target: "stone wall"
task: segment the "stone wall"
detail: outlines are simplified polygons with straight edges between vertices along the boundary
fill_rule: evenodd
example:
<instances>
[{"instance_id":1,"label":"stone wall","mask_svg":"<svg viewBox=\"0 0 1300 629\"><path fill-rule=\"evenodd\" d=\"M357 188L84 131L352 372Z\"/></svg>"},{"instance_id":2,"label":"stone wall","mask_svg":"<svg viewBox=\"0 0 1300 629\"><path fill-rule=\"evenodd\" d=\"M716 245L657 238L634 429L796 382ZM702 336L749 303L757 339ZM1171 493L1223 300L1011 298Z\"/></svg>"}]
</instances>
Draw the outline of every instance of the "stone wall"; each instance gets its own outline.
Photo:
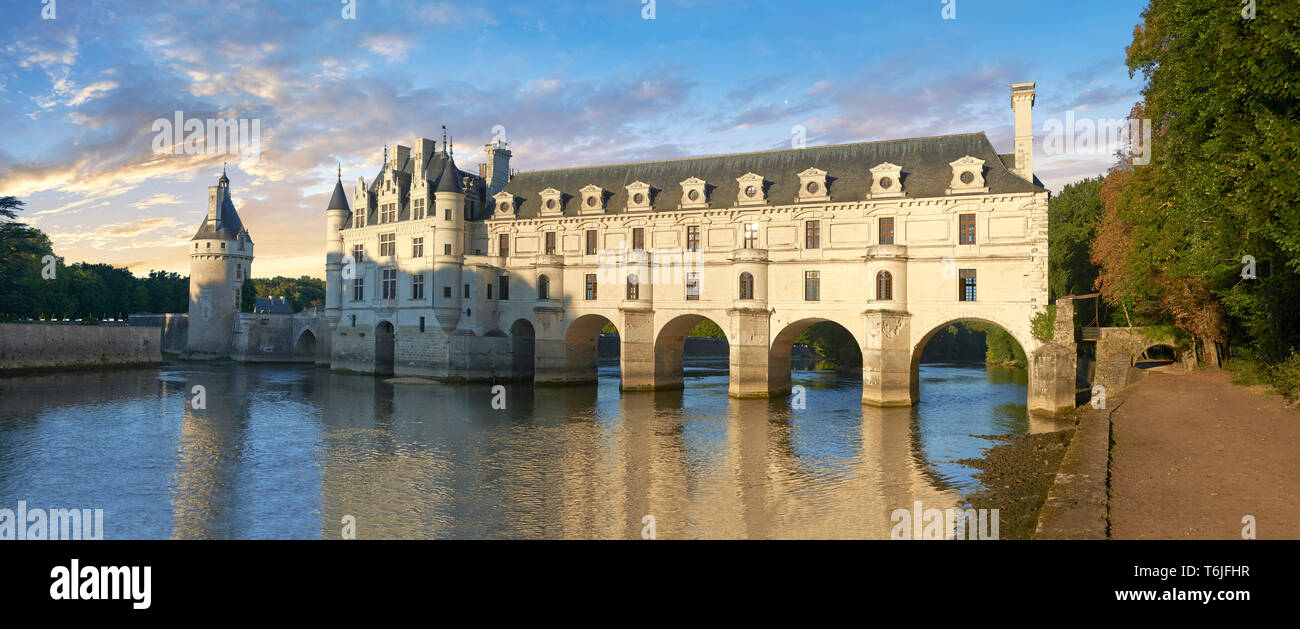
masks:
<instances>
[{"instance_id":1,"label":"stone wall","mask_svg":"<svg viewBox=\"0 0 1300 629\"><path fill-rule=\"evenodd\" d=\"M165 314L129 314L128 320L131 327L148 328L160 328L161 351L175 353L180 353L186 350L188 335L188 315L184 313L169 313Z\"/></svg>"},{"instance_id":2,"label":"stone wall","mask_svg":"<svg viewBox=\"0 0 1300 629\"><path fill-rule=\"evenodd\" d=\"M1071 298L1061 298L1057 301L1056 315L1053 325L1053 340L1041 345L1029 355L1029 382L1028 403L1030 412L1059 416L1074 411L1076 400L1077 346L1074 340L1074 307Z\"/></svg>"},{"instance_id":3,"label":"stone wall","mask_svg":"<svg viewBox=\"0 0 1300 629\"><path fill-rule=\"evenodd\" d=\"M1134 358L1150 347L1158 345L1166 345L1174 348L1185 368L1189 369L1195 366L1196 358L1194 350L1184 346L1169 332L1157 328L1135 327L1105 327L1100 329L1097 344L1097 362L1095 371L1094 384L1117 390L1134 382L1138 376L1133 366Z\"/></svg>"},{"instance_id":4,"label":"stone wall","mask_svg":"<svg viewBox=\"0 0 1300 629\"><path fill-rule=\"evenodd\" d=\"M117 326L91 326L5 323L0 325L0 370L88 367L157 363L162 361L160 349L161 336L158 328Z\"/></svg>"}]
</instances>

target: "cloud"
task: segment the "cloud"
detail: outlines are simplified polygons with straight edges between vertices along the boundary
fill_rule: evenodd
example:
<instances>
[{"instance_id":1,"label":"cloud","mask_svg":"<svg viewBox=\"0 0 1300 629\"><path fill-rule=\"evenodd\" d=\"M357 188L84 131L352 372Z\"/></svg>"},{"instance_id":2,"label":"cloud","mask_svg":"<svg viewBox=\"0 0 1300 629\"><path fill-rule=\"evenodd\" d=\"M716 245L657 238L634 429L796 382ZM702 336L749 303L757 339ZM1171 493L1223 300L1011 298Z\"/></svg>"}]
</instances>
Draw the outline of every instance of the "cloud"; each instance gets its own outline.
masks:
<instances>
[{"instance_id":1,"label":"cloud","mask_svg":"<svg viewBox=\"0 0 1300 629\"><path fill-rule=\"evenodd\" d=\"M414 46L414 42L406 38L391 34L370 35L362 41L362 45L367 49L386 58L392 62L400 62L406 60L410 51Z\"/></svg>"},{"instance_id":2,"label":"cloud","mask_svg":"<svg viewBox=\"0 0 1300 629\"><path fill-rule=\"evenodd\" d=\"M99 95L117 88L119 83L111 81L102 81L81 88L67 103L68 106L77 106L95 98Z\"/></svg>"}]
</instances>

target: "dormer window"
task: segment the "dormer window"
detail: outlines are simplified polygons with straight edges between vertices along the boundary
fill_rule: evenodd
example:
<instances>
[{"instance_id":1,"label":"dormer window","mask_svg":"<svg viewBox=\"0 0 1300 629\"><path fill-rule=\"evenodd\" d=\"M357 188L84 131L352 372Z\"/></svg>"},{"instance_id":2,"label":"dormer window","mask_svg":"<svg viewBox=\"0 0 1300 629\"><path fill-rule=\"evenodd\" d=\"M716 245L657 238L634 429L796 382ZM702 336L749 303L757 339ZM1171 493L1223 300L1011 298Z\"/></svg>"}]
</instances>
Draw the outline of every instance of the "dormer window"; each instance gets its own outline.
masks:
<instances>
[{"instance_id":1,"label":"dormer window","mask_svg":"<svg viewBox=\"0 0 1300 629\"><path fill-rule=\"evenodd\" d=\"M759 205L766 203L765 192L765 179L760 175L750 172L736 179L739 185L739 192L737 200L738 205Z\"/></svg>"},{"instance_id":2,"label":"dormer window","mask_svg":"<svg viewBox=\"0 0 1300 629\"><path fill-rule=\"evenodd\" d=\"M541 216L558 216L563 214L563 208L562 199L563 193L553 188L547 188L540 193L541 201Z\"/></svg>"},{"instance_id":3,"label":"dormer window","mask_svg":"<svg viewBox=\"0 0 1300 629\"><path fill-rule=\"evenodd\" d=\"M829 201L827 186L827 172L816 168L810 168L798 174L800 181L800 186L798 197L798 202Z\"/></svg>"},{"instance_id":4,"label":"dormer window","mask_svg":"<svg viewBox=\"0 0 1300 629\"><path fill-rule=\"evenodd\" d=\"M987 193L988 189L985 183L983 174L985 161L968 155L950 163L952 177L947 194L977 193Z\"/></svg>"},{"instance_id":5,"label":"dormer window","mask_svg":"<svg viewBox=\"0 0 1300 629\"><path fill-rule=\"evenodd\" d=\"M651 204L651 192L650 185L640 181L637 181L625 186L628 194L627 211L647 211L652 209Z\"/></svg>"},{"instance_id":6,"label":"dormer window","mask_svg":"<svg viewBox=\"0 0 1300 629\"><path fill-rule=\"evenodd\" d=\"M495 204L495 213L497 217L514 216L516 211L514 194L502 191L493 197Z\"/></svg>"},{"instance_id":7,"label":"dormer window","mask_svg":"<svg viewBox=\"0 0 1300 629\"><path fill-rule=\"evenodd\" d=\"M594 185L588 185L580 190L582 202L580 213L584 214L599 213L603 213L605 196L604 190L598 186Z\"/></svg>"},{"instance_id":8,"label":"dormer window","mask_svg":"<svg viewBox=\"0 0 1300 629\"><path fill-rule=\"evenodd\" d=\"M886 162L869 169L872 175L872 182L870 192L870 198L888 198L905 196L901 182L901 166Z\"/></svg>"},{"instance_id":9,"label":"dormer window","mask_svg":"<svg viewBox=\"0 0 1300 629\"><path fill-rule=\"evenodd\" d=\"M695 177L692 177L680 182L682 189L682 199L680 207L684 209L704 208L707 207L706 189L706 181Z\"/></svg>"}]
</instances>

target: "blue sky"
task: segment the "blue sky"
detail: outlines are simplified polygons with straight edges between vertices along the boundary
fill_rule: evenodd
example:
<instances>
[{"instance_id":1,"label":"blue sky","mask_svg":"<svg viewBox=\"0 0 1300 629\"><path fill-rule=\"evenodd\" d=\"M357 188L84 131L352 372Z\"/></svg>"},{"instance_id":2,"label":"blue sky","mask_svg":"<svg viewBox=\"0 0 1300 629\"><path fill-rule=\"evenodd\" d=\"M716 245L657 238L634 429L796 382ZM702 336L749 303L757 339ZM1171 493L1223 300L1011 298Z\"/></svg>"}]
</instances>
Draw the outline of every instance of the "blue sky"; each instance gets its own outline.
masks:
<instances>
[{"instance_id":1,"label":"blue sky","mask_svg":"<svg viewBox=\"0 0 1300 629\"><path fill-rule=\"evenodd\" d=\"M1105 154L1042 155L1043 123L1072 111L1077 118L1123 119L1140 96L1140 76L1131 80L1122 60L1143 5L1135 0L1064 3L1057 0L954 0L755 2L732 0L655 0L651 20L644 0L480 2L355 1L355 19L343 19L344 2L136 2L68 0L2 0L0 59L0 193L26 200L25 220L51 234L57 253L69 259L126 265L138 274L154 267L188 273L185 244L205 212L206 192L228 160L234 200L258 247L254 275L323 275L323 213L339 161L348 184L378 171L384 143L410 144L414 137L439 138L444 124L455 138L458 165L472 171L499 125L514 155L511 167L526 170L790 147L793 126L802 124L811 145L985 131L1000 152L1012 152L1009 83L1035 80L1036 172L1050 189L1103 172L1113 160ZM186 118L243 118L261 121L260 156L155 154L153 122L180 110ZM54 20L41 16L54 1ZM953 1L957 19L943 17Z\"/></svg>"}]
</instances>

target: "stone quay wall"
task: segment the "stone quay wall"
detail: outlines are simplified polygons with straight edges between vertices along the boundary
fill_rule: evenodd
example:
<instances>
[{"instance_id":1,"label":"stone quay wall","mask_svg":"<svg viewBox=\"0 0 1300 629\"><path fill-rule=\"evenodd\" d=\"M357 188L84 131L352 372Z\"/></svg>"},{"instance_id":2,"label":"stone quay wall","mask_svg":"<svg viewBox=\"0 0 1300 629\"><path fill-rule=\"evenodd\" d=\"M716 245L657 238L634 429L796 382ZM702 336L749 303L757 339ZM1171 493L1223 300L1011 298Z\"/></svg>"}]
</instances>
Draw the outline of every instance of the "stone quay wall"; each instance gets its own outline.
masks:
<instances>
[{"instance_id":1,"label":"stone quay wall","mask_svg":"<svg viewBox=\"0 0 1300 629\"><path fill-rule=\"evenodd\" d=\"M162 362L160 347L160 334L157 328L140 328L125 326L91 326L46 324L0 323L0 371L36 369L76 368L157 363Z\"/></svg>"}]
</instances>

